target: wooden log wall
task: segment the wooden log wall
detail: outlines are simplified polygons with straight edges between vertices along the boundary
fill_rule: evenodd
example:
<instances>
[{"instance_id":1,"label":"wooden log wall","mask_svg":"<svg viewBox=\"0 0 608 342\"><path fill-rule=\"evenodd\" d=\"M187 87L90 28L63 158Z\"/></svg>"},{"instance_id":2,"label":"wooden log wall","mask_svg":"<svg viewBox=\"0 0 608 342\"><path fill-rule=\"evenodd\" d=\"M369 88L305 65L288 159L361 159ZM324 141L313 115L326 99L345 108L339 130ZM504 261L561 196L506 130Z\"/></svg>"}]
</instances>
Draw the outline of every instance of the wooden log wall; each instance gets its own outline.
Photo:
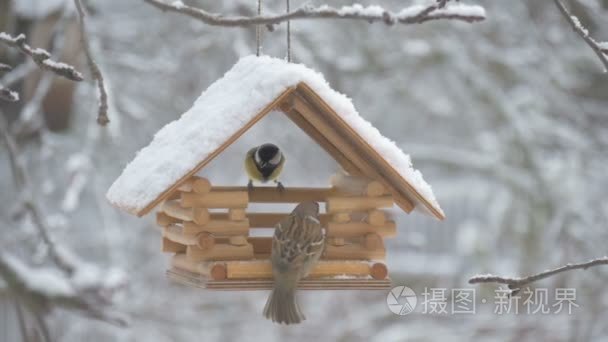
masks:
<instances>
[{"instance_id":1,"label":"wooden log wall","mask_svg":"<svg viewBox=\"0 0 608 342\"><path fill-rule=\"evenodd\" d=\"M173 259L173 267L210 277L215 280L271 278L272 274L269 260L272 241L272 237L249 237L250 228L272 228L288 213L254 213L245 211L249 203L298 203L309 199L326 204L326 212L319 217L326 230L326 247L320 263L311 273L310 278L328 277L340 275L378 279L386 279L387 271L384 262L386 252L383 238L396 236L396 223L388 219L382 208L393 207L393 198L380 182L353 177L343 174L336 174L331 179L332 188L287 188L282 193L271 187L259 187L250 192L244 187L213 187L207 179L194 176L179 187L177 192L161 205L155 221L162 227L162 248L164 252L176 253ZM215 211L222 208L224 212Z\"/></svg>"},{"instance_id":2,"label":"wooden log wall","mask_svg":"<svg viewBox=\"0 0 608 342\"><path fill-rule=\"evenodd\" d=\"M254 258L253 246L247 241L250 226L245 212L248 202L248 195L246 191L215 191L208 180L197 176L193 176L178 188L178 192L162 204L156 218L157 224L162 227L163 242L162 247L163 251L178 253L191 262L199 262L217 260L249 260ZM226 209L226 213L220 216L211 214L209 209Z\"/></svg>"}]
</instances>

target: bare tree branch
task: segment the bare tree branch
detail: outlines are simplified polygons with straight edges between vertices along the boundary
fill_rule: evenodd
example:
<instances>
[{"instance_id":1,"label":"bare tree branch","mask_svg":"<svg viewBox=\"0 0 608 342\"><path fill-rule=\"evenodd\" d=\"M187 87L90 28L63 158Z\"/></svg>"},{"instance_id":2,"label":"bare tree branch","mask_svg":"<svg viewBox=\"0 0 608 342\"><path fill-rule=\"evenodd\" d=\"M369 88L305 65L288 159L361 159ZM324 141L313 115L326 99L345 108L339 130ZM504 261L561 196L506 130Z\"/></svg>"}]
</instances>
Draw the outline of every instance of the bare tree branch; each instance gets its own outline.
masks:
<instances>
[{"instance_id":1,"label":"bare tree branch","mask_svg":"<svg viewBox=\"0 0 608 342\"><path fill-rule=\"evenodd\" d=\"M15 102L19 101L19 94L16 92L9 89L5 88L1 85L0 86L0 99L3 100L11 102Z\"/></svg>"},{"instance_id":2,"label":"bare tree branch","mask_svg":"<svg viewBox=\"0 0 608 342\"><path fill-rule=\"evenodd\" d=\"M179 1L168 3L161 0L142 0L145 2L161 10L183 14L199 20L209 25L229 27L243 27L257 25L273 26L290 20L305 19L341 19L362 20L370 23L377 22L383 22L388 25L392 25L396 23L407 24L418 24L433 20L448 19L464 21L471 23L485 20L485 12L483 8L478 6L460 4L452 6L446 6L447 0L442 0L429 5L414 5L405 8L398 12L391 12L378 6L363 7L359 5L345 6L339 9L326 6L314 7L309 5L301 7L289 13L274 15L245 17L247 16L225 16L221 14L211 13L199 8L186 5Z\"/></svg>"},{"instance_id":3,"label":"bare tree branch","mask_svg":"<svg viewBox=\"0 0 608 342\"><path fill-rule=\"evenodd\" d=\"M9 132L1 112L0 113L0 135L7 149L11 168L17 189L23 202L24 207L32 219L33 225L47 248L49 257L60 271L62 275L53 274L55 281L60 284L62 291L56 292L45 290L46 284L39 284L36 278L32 279L26 275L37 272L26 266L10 255L0 253L0 277L4 279L11 291L19 296L34 309L43 309L51 304L68 309L81 311L90 317L122 326L126 324L125 319L118 314L109 311L105 308L110 305L112 294L122 286L119 282L109 281L104 277L97 281L81 284L73 284L72 280L81 268L86 268L85 272L91 272L90 265L81 265L82 262L78 260L55 242L49 233L49 229L34 200L26 169L19 157L16 142ZM53 284L50 289L56 289L58 284Z\"/></svg>"},{"instance_id":4,"label":"bare tree branch","mask_svg":"<svg viewBox=\"0 0 608 342\"><path fill-rule=\"evenodd\" d=\"M578 18L570 13L563 3L559 0L553 0L561 13L567 20L570 24L575 32L579 35L596 54L604 66L604 72L608 72L608 58L607 49L602 47L597 41L590 36L588 30L582 26Z\"/></svg>"},{"instance_id":5,"label":"bare tree branch","mask_svg":"<svg viewBox=\"0 0 608 342\"><path fill-rule=\"evenodd\" d=\"M97 123L103 126L110 122L107 114L108 110L108 99L107 92L103 75L98 65L94 59L91 50L86 30L86 21L85 23L86 14L85 10L80 0L74 0L79 16L79 26L81 37L81 43L85 52L85 54L90 71L97 85L99 94L99 101Z\"/></svg>"},{"instance_id":6,"label":"bare tree branch","mask_svg":"<svg viewBox=\"0 0 608 342\"><path fill-rule=\"evenodd\" d=\"M579 269L585 270L591 267L602 265L608 265L608 256L605 257L594 259L587 262L574 264L567 264L563 266L536 274L524 277L503 277L490 274L473 276L468 280L469 284L489 283L506 284L512 291L513 296L523 287L527 285L563 272Z\"/></svg>"},{"instance_id":7,"label":"bare tree branch","mask_svg":"<svg viewBox=\"0 0 608 342\"><path fill-rule=\"evenodd\" d=\"M5 101L14 102L19 101L19 94L16 92L6 88L0 83L0 99ZM4 72L12 70L12 68L8 65L0 63L0 72Z\"/></svg>"},{"instance_id":8,"label":"bare tree branch","mask_svg":"<svg viewBox=\"0 0 608 342\"><path fill-rule=\"evenodd\" d=\"M33 48L26 44L26 35L21 34L16 37L13 37L4 32L0 32L0 42L8 46L17 48L24 54L30 57L37 65L43 69L51 71L58 75L74 81L82 81L83 77L81 73L77 71L74 67L65 63L55 61L50 58L51 56L49 52L40 48Z\"/></svg>"}]
</instances>

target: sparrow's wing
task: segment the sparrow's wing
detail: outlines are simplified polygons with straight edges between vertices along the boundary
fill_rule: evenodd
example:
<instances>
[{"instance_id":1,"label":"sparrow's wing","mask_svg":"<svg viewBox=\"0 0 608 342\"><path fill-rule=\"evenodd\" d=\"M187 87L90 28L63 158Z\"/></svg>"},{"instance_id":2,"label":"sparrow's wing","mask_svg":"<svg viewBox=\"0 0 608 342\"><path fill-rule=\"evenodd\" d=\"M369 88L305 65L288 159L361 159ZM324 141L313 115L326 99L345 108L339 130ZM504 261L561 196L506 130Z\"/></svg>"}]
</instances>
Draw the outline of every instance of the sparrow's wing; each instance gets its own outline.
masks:
<instances>
[{"instance_id":1,"label":"sparrow's wing","mask_svg":"<svg viewBox=\"0 0 608 342\"><path fill-rule=\"evenodd\" d=\"M272 257L274 265L281 271L285 271L293 269L303 269L305 265L308 265L312 259L318 259L324 247L324 238L318 218L311 216L307 216L303 218L293 214L288 216L276 225L275 230L272 247Z\"/></svg>"}]
</instances>

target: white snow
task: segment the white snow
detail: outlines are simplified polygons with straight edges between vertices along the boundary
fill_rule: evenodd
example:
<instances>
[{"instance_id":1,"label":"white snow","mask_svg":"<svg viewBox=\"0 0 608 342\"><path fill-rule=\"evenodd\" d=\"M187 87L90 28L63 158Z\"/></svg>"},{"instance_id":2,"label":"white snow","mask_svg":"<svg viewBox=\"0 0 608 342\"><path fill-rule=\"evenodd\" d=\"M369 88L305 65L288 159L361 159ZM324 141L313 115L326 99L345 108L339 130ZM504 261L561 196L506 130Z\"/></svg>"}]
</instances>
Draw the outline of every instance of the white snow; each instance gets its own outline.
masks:
<instances>
[{"instance_id":1,"label":"white snow","mask_svg":"<svg viewBox=\"0 0 608 342\"><path fill-rule=\"evenodd\" d=\"M75 291L72 285L57 269L49 268L33 268L23 263L19 259L7 254L3 254L1 257L10 269L16 273L23 282L26 288L33 291L45 294L52 297L64 296L68 297L73 295Z\"/></svg>"},{"instance_id":2,"label":"white snow","mask_svg":"<svg viewBox=\"0 0 608 342\"><path fill-rule=\"evenodd\" d=\"M479 17L486 17L486 13L484 7L477 5L469 5L461 3L450 3L443 8L437 10L431 13L436 14L442 13L441 14L462 16Z\"/></svg>"},{"instance_id":3,"label":"white snow","mask_svg":"<svg viewBox=\"0 0 608 342\"><path fill-rule=\"evenodd\" d=\"M44 17L52 13L60 10L64 6L71 6L72 1L60 0L18 0L13 2L15 12L20 16L34 19Z\"/></svg>"},{"instance_id":4,"label":"white snow","mask_svg":"<svg viewBox=\"0 0 608 342\"><path fill-rule=\"evenodd\" d=\"M482 17L486 17L485 9L481 6L477 5L470 5L459 3L450 3L443 8L437 9L431 12L430 15L450 15L459 16ZM397 19L401 20L417 16L422 12L428 8L428 5L413 5L403 9L397 13Z\"/></svg>"},{"instance_id":5,"label":"white snow","mask_svg":"<svg viewBox=\"0 0 608 342\"><path fill-rule=\"evenodd\" d=\"M181 9L185 7L185 4L181 1L175 1L171 3L171 5L178 9Z\"/></svg>"},{"instance_id":6,"label":"white snow","mask_svg":"<svg viewBox=\"0 0 608 342\"><path fill-rule=\"evenodd\" d=\"M301 64L289 63L283 60L266 56L246 56L239 61L223 77L212 84L195 102L193 106L178 119L168 124L156 133L151 143L138 152L134 160L129 163L107 192L106 197L113 204L134 214L140 211L207 157L248 122L262 109L288 88L304 82L316 92L365 140L438 211L443 213L430 187L424 180L421 173L412 167L410 157L401 150L394 142L382 136L379 131L359 115L349 98L333 90L321 74L312 70Z\"/></svg>"},{"instance_id":7,"label":"white snow","mask_svg":"<svg viewBox=\"0 0 608 342\"><path fill-rule=\"evenodd\" d=\"M589 32L581 23L577 16L572 15L571 17L572 21L577 28L578 29L586 36L588 36Z\"/></svg>"},{"instance_id":8,"label":"white snow","mask_svg":"<svg viewBox=\"0 0 608 342\"><path fill-rule=\"evenodd\" d=\"M339 9L338 12L341 15L350 15L371 16L382 16L385 11L382 7L373 5L369 6L363 6L359 4L355 4L351 6L344 6Z\"/></svg>"}]
</instances>

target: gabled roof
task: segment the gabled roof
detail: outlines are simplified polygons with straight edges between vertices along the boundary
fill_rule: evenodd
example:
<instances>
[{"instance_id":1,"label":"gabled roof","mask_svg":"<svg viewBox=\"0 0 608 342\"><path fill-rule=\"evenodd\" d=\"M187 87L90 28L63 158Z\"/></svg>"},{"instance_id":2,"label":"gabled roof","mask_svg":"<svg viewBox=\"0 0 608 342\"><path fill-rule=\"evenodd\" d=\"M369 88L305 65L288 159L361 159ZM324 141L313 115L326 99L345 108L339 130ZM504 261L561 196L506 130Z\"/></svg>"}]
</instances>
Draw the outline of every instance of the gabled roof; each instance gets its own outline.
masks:
<instances>
[{"instance_id":1,"label":"gabled roof","mask_svg":"<svg viewBox=\"0 0 608 342\"><path fill-rule=\"evenodd\" d=\"M329 153L351 174L358 174L380 180L392 193L397 204L408 213L416 207L440 219L444 218L443 212L436 200L431 188L424 180L421 173L413 168L409 156L358 114L349 98L331 89L322 75L300 64L289 63L283 60L269 57L248 56L242 59L220 79L213 83L180 118L168 124L156 133L152 142L141 150L110 188L106 195L111 204L141 217L163 200L184 181L199 171L270 111L280 109Z\"/></svg>"}]
</instances>

